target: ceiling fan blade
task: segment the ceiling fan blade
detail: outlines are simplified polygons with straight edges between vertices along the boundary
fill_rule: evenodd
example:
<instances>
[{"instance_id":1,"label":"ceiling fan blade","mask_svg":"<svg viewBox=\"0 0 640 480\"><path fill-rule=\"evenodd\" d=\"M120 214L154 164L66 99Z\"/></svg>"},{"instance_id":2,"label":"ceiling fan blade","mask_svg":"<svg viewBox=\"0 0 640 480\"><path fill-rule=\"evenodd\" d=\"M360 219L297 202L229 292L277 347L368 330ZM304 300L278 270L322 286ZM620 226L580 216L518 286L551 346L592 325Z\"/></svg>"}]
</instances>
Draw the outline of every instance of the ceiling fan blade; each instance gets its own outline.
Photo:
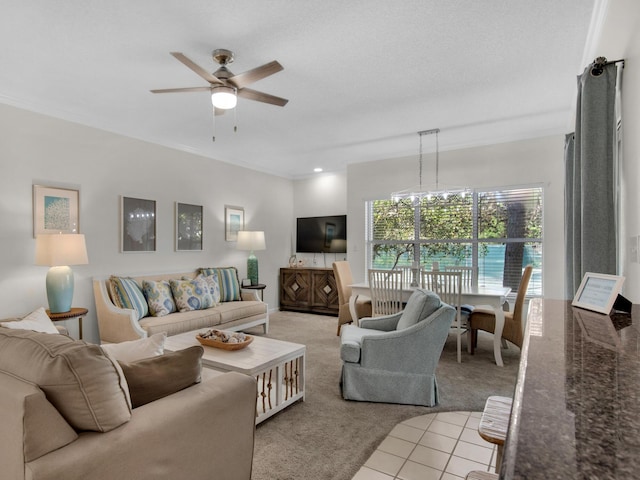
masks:
<instances>
[{"instance_id":1,"label":"ceiling fan blade","mask_svg":"<svg viewBox=\"0 0 640 480\"><path fill-rule=\"evenodd\" d=\"M205 87L195 87L179 88L157 89L150 90L151 93L171 93L190 92L211 91L211 86Z\"/></svg>"},{"instance_id":2,"label":"ceiling fan blade","mask_svg":"<svg viewBox=\"0 0 640 480\"><path fill-rule=\"evenodd\" d=\"M228 79L228 82L240 89L250 84L283 70L282 66L278 61L273 61L266 64L233 76Z\"/></svg>"},{"instance_id":3,"label":"ceiling fan blade","mask_svg":"<svg viewBox=\"0 0 640 480\"><path fill-rule=\"evenodd\" d=\"M217 84L223 84L223 82L213 75L198 65L183 54L179 52L171 52L169 53L186 66L210 83Z\"/></svg>"},{"instance_id":4,"label":"ceiling fan blade","mask_svg":"<svg viewBox=\"0 0 640 480\"><path fill-rule=\"evenodd\" d=\"M288 100L286 99L250 89L244 88L238 90L237 94L241 97L261 102L283 107L287 104Z\"/></svg>"}]
</instances>

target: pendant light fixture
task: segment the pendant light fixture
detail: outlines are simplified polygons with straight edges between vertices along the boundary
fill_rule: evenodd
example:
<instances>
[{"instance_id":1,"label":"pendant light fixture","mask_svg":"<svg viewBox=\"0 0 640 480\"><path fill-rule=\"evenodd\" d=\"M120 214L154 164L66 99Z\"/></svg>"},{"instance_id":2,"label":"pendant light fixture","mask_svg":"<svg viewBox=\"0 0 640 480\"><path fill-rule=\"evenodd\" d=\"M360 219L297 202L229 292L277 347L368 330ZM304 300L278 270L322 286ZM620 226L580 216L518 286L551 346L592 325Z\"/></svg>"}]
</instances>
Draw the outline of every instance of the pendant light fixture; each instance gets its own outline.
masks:
<instances>
[{"instance_id":1,"label":"pendant light fixture","mask_svg":"<svg viewBox=\"0 0 640 480\"><path fill-rule=\"evenodd\" d=\"M459 195L463 197L471 193L471 189L467 187L453 186L444 185L439 182L439 140L438 135L441 129L437 128L417 132L419 136L419 185L411 188L391 193L391 199L397 202L404 199L419 200L425 198L429 200L436 197L447 199L449 195ZM436 159L435 166L435 183L423 187L422 172L423 174L423 136L435 134Z\"/></svg>"}]
</instances>

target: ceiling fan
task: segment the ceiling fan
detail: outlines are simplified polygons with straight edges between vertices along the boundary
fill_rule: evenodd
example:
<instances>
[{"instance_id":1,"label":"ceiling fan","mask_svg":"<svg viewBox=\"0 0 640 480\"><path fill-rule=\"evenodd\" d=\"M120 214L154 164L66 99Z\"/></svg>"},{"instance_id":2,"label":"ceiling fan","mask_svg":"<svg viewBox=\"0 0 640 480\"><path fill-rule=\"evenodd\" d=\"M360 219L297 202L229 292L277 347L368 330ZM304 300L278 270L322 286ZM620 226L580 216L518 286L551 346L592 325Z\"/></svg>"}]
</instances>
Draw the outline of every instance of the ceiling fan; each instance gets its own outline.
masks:
<instances>
[{"instance_id":1,"label":"ceiling fan","mask_svg":"<svg viewBox=\"0 0 640 480\"><path fill-rule=\"evenodd\" d=\"M234 52L224 49L217 49L212 52L213 60L221 66L212 75L180 52L170 52L170 54L208 82L210 86L160 89L149 90L153 93L172 93L210 91L211 99L216 115L223 114L225 110L235 108L237 101L237 96L252 100L283 107L289 100L245 87L250 84L283 70L282 65L276 60L242 73L235 75L226 67L234 61Z\"/></svg>"}]
</instances>

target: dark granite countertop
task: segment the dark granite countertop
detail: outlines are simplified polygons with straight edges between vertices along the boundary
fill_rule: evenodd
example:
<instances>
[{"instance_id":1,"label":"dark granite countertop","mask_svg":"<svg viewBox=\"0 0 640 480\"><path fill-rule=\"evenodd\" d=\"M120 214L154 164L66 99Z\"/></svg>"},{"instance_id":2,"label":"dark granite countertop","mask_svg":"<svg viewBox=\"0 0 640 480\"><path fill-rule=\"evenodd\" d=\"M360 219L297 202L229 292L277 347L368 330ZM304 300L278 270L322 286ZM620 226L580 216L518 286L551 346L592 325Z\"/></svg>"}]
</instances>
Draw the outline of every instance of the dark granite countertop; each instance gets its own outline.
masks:
<instances>
[{"instance_id":1,"label":"dark granite countertop","mask_svg":"<svg viewBox=\"0 0 640 480\"><path fill-rule=\"evenodd\" d=\"M608 316L573 307L567 301L535 299L531 301L509 429L506 441L500 479L640 479L640 347L640 306L634 305L633 315L619 314Z\"/></svg>"}]
</instances>

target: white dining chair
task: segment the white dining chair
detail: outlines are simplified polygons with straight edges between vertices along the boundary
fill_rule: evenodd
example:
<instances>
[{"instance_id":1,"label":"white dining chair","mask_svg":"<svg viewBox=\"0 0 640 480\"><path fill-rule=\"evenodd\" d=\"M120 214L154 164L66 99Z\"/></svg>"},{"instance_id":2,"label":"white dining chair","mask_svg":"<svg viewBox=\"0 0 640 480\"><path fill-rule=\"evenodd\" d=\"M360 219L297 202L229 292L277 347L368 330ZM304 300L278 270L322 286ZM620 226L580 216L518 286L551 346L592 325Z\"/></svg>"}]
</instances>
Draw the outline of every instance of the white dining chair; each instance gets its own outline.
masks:
<instances>
[{"instance_id":1,"label":"white dining chair","mask_svg":"<svg viewBox=\"0 0 640 480\"><path fill-rule=\"evenodd\" d=\"M403 310L403 274L401 270L393 270L369 269L368 273L371 296L372 312L372 316L376 316L389 315Z\"/></svg>"},{"instance_id":2,"label":"white dining chair","mask_svg":"<svg viewBox=\"0 0 640 480\"><path fill-rule=\"evenodd\" d=\"M396 268L402 271L403 277L403 287L420 287L421 283L422 268L416 268L409 266L400 266Z\"/></svg>"},{"instance_id":3,"label":"white dining chair","mask_svg":"<svg viewBox=\"0 0 640 480\"><path fill-rule=\"evenodd\" d=\"M466 266L445 266L443 270L450 272L460 272L462 276L461 283L461 287L472 287L474 284L475 271L474 267Z\"/></svg>"},{"instance_id":4,"label":"white dining chair","mask_svg":"<svg viewBox=\"0 0 640 480\"><path fill-rule=\"evenodd\" d=\"M461 303L462 272L436 271L428 271L423 273L423 283L425 287L437 294L443 302L448 304L456 309L456 315L452 327L455 331L457 338L457 357L458 363L461 363L461 338L464 333L468 333L468 313L463 311ZM467 348L470 353L471 349L470 339L467 337Z\"/></svg>"}]
</instances>

